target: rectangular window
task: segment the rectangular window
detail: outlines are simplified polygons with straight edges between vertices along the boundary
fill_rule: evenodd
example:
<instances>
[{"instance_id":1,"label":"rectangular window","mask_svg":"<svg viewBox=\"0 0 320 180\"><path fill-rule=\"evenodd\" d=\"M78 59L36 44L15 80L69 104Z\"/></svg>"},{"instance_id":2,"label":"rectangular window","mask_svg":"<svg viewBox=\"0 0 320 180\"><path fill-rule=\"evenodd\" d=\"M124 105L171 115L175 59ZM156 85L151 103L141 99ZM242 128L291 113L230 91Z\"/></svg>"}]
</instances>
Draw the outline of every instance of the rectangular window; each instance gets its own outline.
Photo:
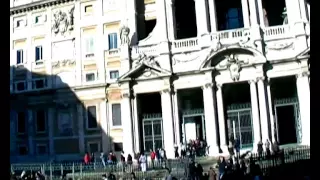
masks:
<instances>
[{"instance_id":1,"label":"rectangular window","mask_svg":"<svg viewBox=\"0 0 320 180\"><path fill-rule=\"evenodd\" d=\"M87 128L90 129L94 129L98 127L97 123L96 112L96 106L89 106L87 110Z\"/></svg>"},{"instance_id":2,"label":"rectangular window","mask_svg":"<svg viewBox=\"0 0 320 180\"><path fill-rule=\"evenodd\" d=\"M35 61L37 62L43 60L43 50L42 46L36 46L35 49Z\"/></svg>"},{"instance_id":3,"label":"rectangular window","mask_svg":"<svg viewBox=\"0 0 320 180\"><path fill-rule=\"evenodd\" d=\"M118 79L119 77L119 71L117 70L113 70L115 71L110 71L110 79Z\"/></svg>"},{"instance_id":4,"label":"rectangular window","mask_svg":"<svg viewBox=\"0 0 320 180\"><path fill-rule=\"evenodd\" d=\"M123 143L113 143L114 149L115 152L119 152L123 151Z\"/></svg>"},{"instance_id":5,"label":"rectangular window","mask_svg":"<svg viewBox=\"0 0 320 180\"><path fill-rule=\"evenodd\" d=\"M24 24L24 20L17 20L16 23L16 27L20 27Z\"/></svg>"},{"instance_id":6,"label":"rectangular window","mask_svg":"<svg viewBox=\"0 0 320 180\"><path fill-rule=\"evenodd\" d=\"M17 62L18 65L24 63L24 62L23 59L24 61L23 56L23 50L17 50L16 58Z\"/></svg>"},{"instance_id":7,"label":"rectangular window","mask_svg":"<svg viewBox=\"0 0 320 180\"><path fill-rule=\"evenodd\" d=\"M35 89L41 89L46 87L47 86L46 81L46 79L35 79L37 80L33 80L32 83L32 88Z\"/></svg>"},{"instance_id":8,"label":"rectangular window","mask_svg":"<svg viewBox=\"0 0 320 180\"><path fill-rule=\"evenodd\" d=\"M27 155L28 154L28 150L27 146L23 145L18 145L18 151L19 155Z\"/></svg>"},{"instance_id":9,"label":"rectangular window","mask_svg":"<svg viewBox=\"0 0 320 180\"><path fill-rule=\"evenodd\" d=\"M121 104L112 104L112 118L113 126L120 126L122 125L121 118Z\"/></svg>"},{"instance_id":10,"label":"rectangular window","mask_svg":"<svg viewBox=\"0 0 320 180\"><path fill-rule=\"evenodd\" d=\"M95 73L87 73L86 76L86 82L91 82L95 81Z\"/></svg>"},{"instance_id":11,"label":"rectangular window","mask_svg":"<svg viewBox=\"0 0 320 180\"><path fill-rule=\"evenodd\" d=\"M44 110L40 110L36 111L36 130L38 133L45 132L46 130L46 115Z\"/></svg>"},{"instance_id":12,"label":"rectangular window","mask_svg":"<svg viewBox=\"0 0 320 180\"><path fill-rule=\"evenodd\" d=\"M18 91L22 91L26 90L26 82L23 81L21 82L16 83L16 90Z\"/></svg>"},{"instance_id":13,"label":"rectangular window","mask_svg":"<svg viewBox=\"0 0 320 180\"><path fill-rule=\"evenodd\" d=\"M86 57L90 57L94 56L94 38L92 37L88 38L85 40L86 45L85 43L86 50L85 48L86 56Z\"/></svg>"},{"instance_id":14,"label":"rectangular window","mask_svg":"<svg viewBox=\"0 0 320 180\"><path fill-rule=\"evenodd\" d=\"M21 112L17 113L17 130L18 134L24 134L26 131L26 116L25 112Z\"/></svg>"},{"instance_id":15,"label":"rectangular window","mask_svg":"<svg viewBox=\"0 0 320 180\"><path fill-rule=\"evenodd\" d=\"M117 33L110 33L112 34L108 34L108 39L109 49L114 49L118 48L117 41Z\"/></svg>"},{"instance_id":16,"label":"rectangular window","mask_svg":"<svg viewBox=\"0 0 320 180\"><path fill-rule=\"evenodd\" d=\"M86 6L85 7L85 13L92 13L93 11L93 6L92 5L88 5Z\"/></svg>"},{"instance_id":17,"label":"rectangular window","mask_svg":"<svg viewBox=\"0 0 320 180\"><path fill-rule=\"evenodd\" d=\"M38 24L40 22L41 16L35 16L35 24Z\"/></svg>"},{"instance_id":18,"label":"rectangular window","mask_svg":"<svg viewBox=\"0 0 320 180\"><path fill-rule=\"evenodd\" d=\"M90 153L95 153L100 152L100 146L98 142L89 142L88 144L88 148Z\"/></svg>"},{"instance_id":19,"label":"rectangular window","mask_svg":"<svg viewBox=\"0 0 320 180\"><path fill-rule=\"evenodd\" d=\"M45 144L37 144L37 149L36 150L38 155L43 155L47 154L47 145Z\"/></svg>"}]
</instances>

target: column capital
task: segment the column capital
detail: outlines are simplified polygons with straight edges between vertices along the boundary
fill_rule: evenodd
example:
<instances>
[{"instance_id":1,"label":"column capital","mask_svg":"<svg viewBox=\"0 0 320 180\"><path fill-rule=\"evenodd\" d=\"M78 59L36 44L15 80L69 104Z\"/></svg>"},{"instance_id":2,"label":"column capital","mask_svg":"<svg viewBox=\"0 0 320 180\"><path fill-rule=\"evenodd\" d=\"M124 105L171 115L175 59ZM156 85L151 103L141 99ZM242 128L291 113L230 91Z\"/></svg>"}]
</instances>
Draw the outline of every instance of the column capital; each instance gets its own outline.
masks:
<instances>
[{"instance_id":1,"label":"column capital","mask_svg":"<svg viewBox=\"0 0 320 180\"><path fill-rule=\"evenodd\" d=\"M252 79L247 82L250 84L258 82L257 81L257 79Z\"/></svg>"},{"instance_id":2,"label":"column capital","mask_svg":"<svg viewBox=\"0 0 320 180\"><path fill-rule=\"evenodd\" d=\"M304 71L296 75L296 78L300 78L309 76L310 74L310 72L308 71Z\"/></svg>"},{"instance_id":3,"label":"column capital","mask_svg":"<svg viewBox=\"0 0 320 180\"><path fill-rule=\"evenodd\" d=\"M266 79L265 76L260 76L259 78L258 76L256 80L258 81L256 82L263 81Z\"/></svg>"},{"instance_id":4,"label":"column capital","mask_svg":"<svg viewBox=\"0 0 320 180\"><path fill-rule=\"evenodd\" d=\"M211 88L214 87L214 83L210 82L208 83L206 83L202 86L201 87L203 90L207 88Z\"/></svg>"},{"instance_id":5,"label":"column capital","mask_svg":"<svg viewBox=\"0 0 320 180\"><path fill-rule=\"evenodd\" d=\"M171 93L171 89L169 88L164 88L166 89L162 89L160 92L160 94Z\"/></svg>"},{"instance_id":6,"label":"column capital","mask_svg":"<svg viewBox=\"0 0 320 180\"><path fill-rule=\"evenodd\" d=\"M215 84L218 89L221 89L223 86L223 84L221 83L217 83Z\"/></svg>"},{"instance_id":7,"label":"column capital","mask_svg":"<svg viewBox=\"0 0 320 180\"><path fill-rule=\"evenodd\" d=\"M123 92L121 95L122 98L131 98L130 93L131 92Z\"/></svg>"}]
</instances>

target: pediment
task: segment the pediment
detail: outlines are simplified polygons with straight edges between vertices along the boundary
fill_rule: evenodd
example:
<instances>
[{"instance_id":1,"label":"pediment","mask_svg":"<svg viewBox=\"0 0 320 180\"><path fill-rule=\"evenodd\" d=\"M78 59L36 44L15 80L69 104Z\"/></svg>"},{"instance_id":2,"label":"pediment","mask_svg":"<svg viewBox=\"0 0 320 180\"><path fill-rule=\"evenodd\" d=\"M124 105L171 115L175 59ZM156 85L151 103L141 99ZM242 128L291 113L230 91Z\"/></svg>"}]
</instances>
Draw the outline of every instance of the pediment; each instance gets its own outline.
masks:
<instances>
[{"instance_id":1,"label":"pediment","mask_svg":"<svg viewBox=\"0 0 320 180\"><path fill-rule=\"evenodd\" d=\"M310 56L310 47L308 48L302 52L297 56L298 60L300 58L309 58Z\"/></svg>"},{"instance_id":2,"label":"pediment","mask_svg":"<svg viewBox=\"0 0 320 180\"><path fill-rule=\"evenodd\" d=\"M145 63L143 63L133 68L119 78L118 82L127 81L132 79L139 80L143 80L152 79L170 76L171 74L171 72L166 70L159 67L149 65Z\"/></svg>"}]
</instances>

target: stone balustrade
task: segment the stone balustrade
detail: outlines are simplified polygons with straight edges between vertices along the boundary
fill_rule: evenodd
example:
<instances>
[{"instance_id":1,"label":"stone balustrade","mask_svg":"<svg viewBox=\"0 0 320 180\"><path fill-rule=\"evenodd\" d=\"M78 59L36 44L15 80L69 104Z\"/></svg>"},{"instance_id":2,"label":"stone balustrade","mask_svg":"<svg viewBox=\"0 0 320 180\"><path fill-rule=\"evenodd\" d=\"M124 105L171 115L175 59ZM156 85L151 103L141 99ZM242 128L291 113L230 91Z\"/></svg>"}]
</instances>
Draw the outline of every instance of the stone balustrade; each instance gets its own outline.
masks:
<instances>
[{"instance_id":1,"label":"stone balustrade","mask_svg":"<svg viewBox=\"0 0 320 180\"><path fill-rule=\"evenodd\" d=\"M279 25L281 26L276 26L266 27L263 29L264 35L264 39L267 40L275 40L280 39L287 38L291 36L290 29L291 28L287 25Z\"/></svg>"}]
</instances>

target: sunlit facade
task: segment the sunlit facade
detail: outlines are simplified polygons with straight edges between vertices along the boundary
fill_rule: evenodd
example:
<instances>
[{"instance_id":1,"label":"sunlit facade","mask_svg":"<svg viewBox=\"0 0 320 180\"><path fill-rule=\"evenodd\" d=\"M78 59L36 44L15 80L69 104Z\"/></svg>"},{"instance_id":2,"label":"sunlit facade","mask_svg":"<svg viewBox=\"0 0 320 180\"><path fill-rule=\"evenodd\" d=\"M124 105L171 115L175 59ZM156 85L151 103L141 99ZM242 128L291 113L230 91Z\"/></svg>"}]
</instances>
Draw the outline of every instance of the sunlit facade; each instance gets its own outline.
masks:
<instances>
[{"instance_id":1,"label":"sunlit facade","mask_svg":"<svg viewBox=\"0 0 320 180\"><path fill-rule=\"evenodd\" d=\"M141 151L164 147L169 158L173 157L174 145L200 138L207 141L212 156L225 153L228 141L231 137L240 139L242 150L254 150L259 141L278 141L282 145L310 145L310 91L309 87L310 15L310 6L307 0L284 0L274 5L264 0L230 0L225 2L214 0L43 0L10 0L10 87L11 109L10 113L11 131L11 141L10 148L12 161L38 161L79 159L86 151L93 152L124 151L132 154Z\"/></svg>"}]
</instances>

